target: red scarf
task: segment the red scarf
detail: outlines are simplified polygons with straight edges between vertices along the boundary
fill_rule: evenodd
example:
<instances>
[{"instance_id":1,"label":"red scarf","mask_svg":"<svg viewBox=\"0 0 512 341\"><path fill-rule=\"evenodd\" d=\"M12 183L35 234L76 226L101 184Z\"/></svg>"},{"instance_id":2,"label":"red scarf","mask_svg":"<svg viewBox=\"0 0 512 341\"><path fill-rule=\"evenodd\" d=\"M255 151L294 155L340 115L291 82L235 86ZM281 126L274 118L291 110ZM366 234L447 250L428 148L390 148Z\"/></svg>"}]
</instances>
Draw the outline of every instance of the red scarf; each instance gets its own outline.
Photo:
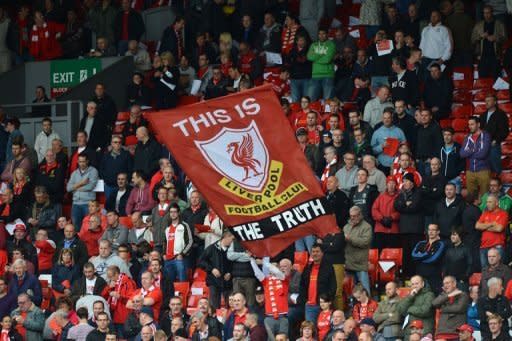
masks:
<instances>
[{"instance_id":1,"label":"red scarf","mask_svg":"<svg viewBox=\"0 0 512 341\"><path fill-rule=\"evenodd\" d=\"M2 329L0 339L0 341L9 341L9 330Z\"/></svg>"},{"instance_id":2,"label":"red scarf","mask_svg":"<svg viewBox=\"0 0 512 341\"><path fill-rule=\"evenodd\" d=\"M120 273L118 278L116 282L115 281L115 286L113 290L112 291L120 293L119 292L125 275L124 273ZM110 306L112 311L115 310L116 307L118 302L118 298L110 296L108 300L108 302Z\"/></svg>"},{"instance_id":3,"label":"red scarf","mask_svg":"<svg viewBox=\"0 0 512 341\"><path fill-rule=\"evenodd\" d=\"M19 195L21 194L26 183L26 180L23 180L19 182L14 183L13 189L14 195Z\"/></svg>"},{"instance_id":4,"label":"red scarf","mask_svg":"<svg viewBox=\"0 0 512 341\"><path fill-rule=\"evenodd\" d=\"M321 185L324 192L328 189L326 187L327 181L328 176L329 178L329 174L330 168L331 166L336 164L337 162L337 158L335 157L330 163L326 165L322 174L321 179Z\"/></svg>"},{"instance_id":5,"label":"red scarf","mask_svg":"<svg viewBox=\"0 0 512 341\"><path fill-rule=\"evenodd\" d=\"M160 204L158 206L159 216L162 217L164 216L169 205L169 203L168 201L163 204L164 205Z\"/></svg>"},{"instance_id":6,"label":"red scarf","mask_svg":"<svg viewBox=\"0 0 512 341\"><path fill-rule=\"evenodd\" d=\"M155 290L155 286L153 285L147 290L143 287L141 287L141 296L144 298L148 295L154 290Z\"/></svg>"}]
</instances>

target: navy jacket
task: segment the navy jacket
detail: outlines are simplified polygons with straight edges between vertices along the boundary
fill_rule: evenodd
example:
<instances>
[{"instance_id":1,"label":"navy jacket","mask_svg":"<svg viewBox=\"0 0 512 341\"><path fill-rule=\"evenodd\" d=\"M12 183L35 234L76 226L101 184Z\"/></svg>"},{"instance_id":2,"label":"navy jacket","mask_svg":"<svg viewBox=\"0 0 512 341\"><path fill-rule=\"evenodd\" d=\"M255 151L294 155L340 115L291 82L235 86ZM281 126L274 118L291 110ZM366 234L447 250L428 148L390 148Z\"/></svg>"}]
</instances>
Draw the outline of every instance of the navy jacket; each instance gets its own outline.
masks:
<instances>
[{"instance_id":1,"label":"navy jacket","mask_svg":"<svg viewBox=\"0 0 512 341\"><path fill-rule=\"evenodd\" d=\"M104 154L100 166L99 170L100 176L108 186L117 186L117 175L123 172L131 175L133 168L133 159L129 152L122 149L119 155L113 156L111 151Z\"/></svg>"},{"instance_id":2,"label":"navy jacket","mask_svg":"<svg viewBox=\"0 0 512 341\"><path fill-rule=\"evenodd\" d=\"M42 301L42 292L40 284L38 278L33 275L26 273L22 281L18 281L18 275L14 274L9 284L9 289L8 294L11 294L17 296L22 293L28 293L32 300L35 305L40 306Z\"/></svg>"}]
</instances>

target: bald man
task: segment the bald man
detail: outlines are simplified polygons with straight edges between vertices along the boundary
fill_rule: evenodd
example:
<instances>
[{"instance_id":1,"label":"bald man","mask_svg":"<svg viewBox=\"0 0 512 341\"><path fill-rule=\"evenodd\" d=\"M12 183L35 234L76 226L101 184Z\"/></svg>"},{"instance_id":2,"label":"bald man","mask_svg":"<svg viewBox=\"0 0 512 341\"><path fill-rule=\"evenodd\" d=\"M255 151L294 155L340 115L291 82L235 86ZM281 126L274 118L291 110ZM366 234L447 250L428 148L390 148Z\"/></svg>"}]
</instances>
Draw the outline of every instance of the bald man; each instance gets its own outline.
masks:
<instances>
[{"instance_id":1,"label":"bald man","mask_svg":"<svg viewBox=\"0 0 512 341\"><path fill-rule=\"evenodd\" d=\"M160 156L162 153L162 148L160 144L153 138L149 136L149 132L146 127L142 126L136 130L136 135L138 142L135 150L134 159L134 170L141 170L150 177L159 169L159 164Z\"/></svg>"},{"instance_id":2,"label":"bald man","mask_svg":"<svg viewBox=\"0 0 512 341\"><path fill-rule=\"evenodd\" d=\"M406 327L404 334L407 339L411 331L411 322L417 320L421 320L423 324L424 334L433 333L434 323L434 315L435 313L431 302L434 300L434 295L428 287L425 287L425 280L420 276L416 275L411 278L411 290L410 294L398 303L398 311L403 317L408 316L409 323Z\"/></svg>"}]
</instances>

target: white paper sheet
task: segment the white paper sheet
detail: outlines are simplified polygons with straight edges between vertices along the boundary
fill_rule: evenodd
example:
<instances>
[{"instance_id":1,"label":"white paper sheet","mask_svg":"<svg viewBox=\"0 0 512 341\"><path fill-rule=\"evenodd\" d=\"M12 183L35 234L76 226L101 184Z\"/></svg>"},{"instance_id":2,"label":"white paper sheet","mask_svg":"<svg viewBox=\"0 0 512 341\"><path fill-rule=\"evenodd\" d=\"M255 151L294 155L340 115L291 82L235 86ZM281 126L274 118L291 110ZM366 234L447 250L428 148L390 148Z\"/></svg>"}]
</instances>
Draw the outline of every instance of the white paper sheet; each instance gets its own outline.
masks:
<instances>
[{"instance_id":1,"label":"white paper sheet","mask_svg":"<svg viewBox=\"0 0 512 341\"><path fill-rule=\"evenodd\" d=\"M192 287L191 290L191 294L195 296L198 296L203 295L203 288L199 287L200 288L196 287Z\"/></svg>"},{"instance_id":2,"label":"white paper sheet","mask_svg":"<svg viewBox=\"0 0 512 341\"><path fill-rule=\"evenodd\" d=\"M503 79L504 78L499 77L498 78L495 82L493 86L493 89L498 90L509 90L510 86L510 84Z\"/></svg>"},{"instance_id":3,"label":"white paper sheet","mask_svg":"<svg viewBox=\"0 0 512 341\"><path fill-rule=\"evenodd\" d=\"M377 45L377 50L378 56L381 56L386 55L391 53L394 47L393 41L391 40L385 40L378 44Z\"/></svg>"},{"instance_id":4,"label":"white paper sheet","mask_svg":"<svg viewBox=\"0 0 512 341\"><path fill-rule=\"evenodd\" d=\"M51 287L52 281L52 275L50 274L43 274L39 275L38 279L41 280L46 280L48 282L49 286L50 287Z\"/></svg>"},{"instance_id":5,"label":"white paper sheet","mask_svg":"<svg viewBox=\"0 0 512 341\"><path fill-rule=\"evenodd\" d=\"M386 272L388 271L395 266L395 262L393 261L379 261L379 264L383 271Z\"/></svg>"},{"instance_id":6,"label":"white paper sheet","mask_svg":"<svg viewBox=\"0 0 512 341\"><path fill-rule=\"evenodd\" d=\"M104 180L100 179L97 182L96 186L93 191L96 192L104 192Z\"/></svg>"},{"instance_id":7,"label":"white paper sheet","mask_svg":"<svg viewBox=\"0 0 512 341\"><path fill-rule=\"evenodd\" d=\"M453 80L464 80L464 73L462 73L454 72L453 75Z\"/></svg>"},{"instance_id":8,"label":"white paper sheet","mask_svg":"<svg viewBox=\"0 0 512 341\"><path fill-rule=\"evenodd\" d=\"M266 60L267 64L274 64L281 65L282 63L282 58L281 54L277 53L269 52L265 52Z\"/></svg>"},{"instance_id":9,"label":"white paper sheet","mask_svg":"<svg viewBox=\"0 0 512 341\"><path fill-rule=\"evenodd\" d=\"M18 218L12 223L6 225L6 231L11 235L13 235L15 226L19 224L23 225L26 229L26 224L20 219Z\"/></svg>"},{"instance_id":10,"label":"white paper sheet","mask_svg":"<svg viewBox=\"0 0 512 341\"><path fill-rule=\"evenodd\" d=\"M198 79L194 80L193 79L191 86L191 95L197 95L200 89L202 83L201 80L196 80Z\"/></svg>"},{"instance_id":11,"label":"white paper sheet","mask_svg":"<svg viewBox=\"0 0 512 341\"><path fill-rule=\"evenodd\" d=\"M350 16L349 17L349 26L355 26L360 25L360 19L356 17Z\"/></svg>"},{"instance_id":12,"label":"white paper sheet","mask_svg":"<svg viewBox=\"0 0 512 341\"><path fill-rule=\"evenodd\" d=\"M359 39L360 37L360 30L358 29L355 30L351 31L350 30L349 35L352 36L354 38Z\"/></svg>"}]
</instances>

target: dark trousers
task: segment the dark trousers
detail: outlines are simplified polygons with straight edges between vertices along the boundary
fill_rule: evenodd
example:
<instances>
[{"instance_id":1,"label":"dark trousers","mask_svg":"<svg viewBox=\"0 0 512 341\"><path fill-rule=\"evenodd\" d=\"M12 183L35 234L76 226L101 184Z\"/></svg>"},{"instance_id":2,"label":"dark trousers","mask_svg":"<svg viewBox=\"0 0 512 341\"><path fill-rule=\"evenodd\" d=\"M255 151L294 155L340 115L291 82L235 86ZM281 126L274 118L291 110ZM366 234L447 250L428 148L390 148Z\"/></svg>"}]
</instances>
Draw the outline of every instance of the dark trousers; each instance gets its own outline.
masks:
<instances>
[{"instance_id":1,"label":"dark trousers","mask_svg":"<svg viewBox=\"0 0 512 341\"><path fill-rule=\"evenodd\" d=\"M416 244L420 241L424 239L424 235L422 234L405 233L400 235L400 239L403 250L403 269L405 277L410 277L416 275L416 267L414 263L411 258L412 252Z\"/></svg>"},{"instance_id":2,"label":"dark trousers","mask_svg":"<svg viewBox=\"0 0 512 341\"><path fill-rule=\"evenodd\" d=\"M230 291L224 288L222 288L215 286L208 286L209 290L209 297L211 306L216 309L220 308L221 304L221 298L223 294L224 296L225 302L227 302Z\"/></svg>"}]
</instances>

